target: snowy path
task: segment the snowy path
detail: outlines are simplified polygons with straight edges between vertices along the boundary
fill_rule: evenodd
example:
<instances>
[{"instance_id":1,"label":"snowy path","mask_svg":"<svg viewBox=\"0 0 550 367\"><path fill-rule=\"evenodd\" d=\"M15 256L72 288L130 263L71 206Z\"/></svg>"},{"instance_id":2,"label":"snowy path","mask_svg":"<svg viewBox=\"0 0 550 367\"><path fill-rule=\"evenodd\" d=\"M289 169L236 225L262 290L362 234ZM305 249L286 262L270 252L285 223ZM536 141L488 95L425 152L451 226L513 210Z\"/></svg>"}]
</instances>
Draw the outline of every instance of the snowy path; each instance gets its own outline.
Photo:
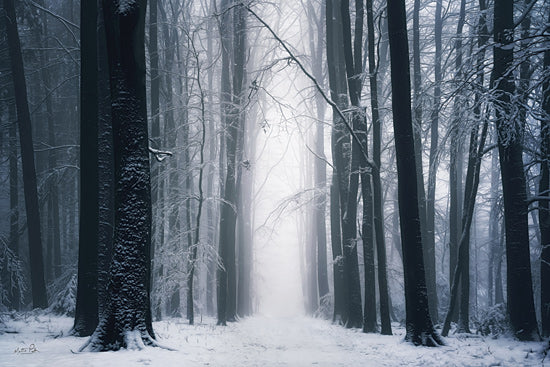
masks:
<instances>
[{"instance_id":1,"label":"snowy path","mask_svg":"<svg viewBox=\"0 0 550 367\"><path fill-rule=\"evenodd\" d=\"M403 329L396 328L394 336L367 335L355 330L348 330L325 321L303 317L287 318L271 318L258 316L222 327L215 326L214 320L209 319L198 325L190 326L178 319L155 323L155 329L161 342L178 350L170 351L150 347L144 351L129 351L73 354L70 350L77 350L86 338L64 337L54 337L62 331L66 334L72 323L72 319L41 316L7 322L7 330L15 333L0 334L0 366L108 367L139 366L157 366L161 367L182 366L354 366L550 366L550 358L542 364L542 343L520 343L505 339L494 340L478 338L447 338L448 346L440 348L420 348L402 342ZM31 354L14 353L16 348L27 347L33 343L39 351Z\"/></svg>"}]
</instances>

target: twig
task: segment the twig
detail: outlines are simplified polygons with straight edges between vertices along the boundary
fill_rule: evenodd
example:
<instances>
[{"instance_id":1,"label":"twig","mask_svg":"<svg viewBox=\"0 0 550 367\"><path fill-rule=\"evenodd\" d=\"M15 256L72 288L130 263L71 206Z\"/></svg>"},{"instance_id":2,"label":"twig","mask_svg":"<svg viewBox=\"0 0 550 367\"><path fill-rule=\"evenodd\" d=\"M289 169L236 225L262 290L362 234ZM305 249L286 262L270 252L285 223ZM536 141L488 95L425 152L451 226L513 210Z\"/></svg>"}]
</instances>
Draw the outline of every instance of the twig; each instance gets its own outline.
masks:
<instances>
[{"instance_id":1,"label":"twig","mask_svg":"<svg viewBox=\"0 0 550 367\"><path fill-rule=\"evenodd\" d=\"M248 6L243 5L247 11L259 21L271 34L275 39L284 49L289 56L298 66L303 73L314 85L324 100L329 104L342 120L353 139L358 145L363 156L368 165L373 169L378 169L377 165L368 157L368 153L360 140L347 120L343 113L335 102L330 99L323 90L314 76L306 70L302 63L300 62L282 39L275 33L271 27Z\"/></svg>"}]
</instances>

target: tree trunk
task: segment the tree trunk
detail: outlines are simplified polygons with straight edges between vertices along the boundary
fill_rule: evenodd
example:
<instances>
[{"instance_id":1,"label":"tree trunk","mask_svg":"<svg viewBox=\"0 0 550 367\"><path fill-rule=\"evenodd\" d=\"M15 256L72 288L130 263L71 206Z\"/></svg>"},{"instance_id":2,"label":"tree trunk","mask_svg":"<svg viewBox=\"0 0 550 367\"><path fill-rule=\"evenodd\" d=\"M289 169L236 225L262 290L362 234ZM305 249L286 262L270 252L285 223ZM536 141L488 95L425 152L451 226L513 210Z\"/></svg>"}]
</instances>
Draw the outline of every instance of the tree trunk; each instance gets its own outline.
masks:
<instances>
[{"instance_id":1,"label":"tree trunk","mask_svg":"<svg viewBox=\"0 0 550 367\"><path fill-rule=\"evenodd\" d=\"M14 0L4 0L4 9L6 13L6 26L13 82L14 87L18 121L23 173L23 180L27 221L31 278L32 301L34 308L46 308L48 304L44 276L44 270L38 197L31 121L28 103L27 92L21 48L16 19Z\"/></svg>"},{"instance_id":2,"label":"tree trunk","mask_svg":"<svg viewBox=\"0 0 550 367\"><path fill-rule=\"evenodd\" d=\"M418 204L418 192L415 178L417 172L416 167L412 123L410 88L409 56L406 23L405 1L401 0L387 0L389 36L391 61L392 104L397 166L400 222L403 254L403 263L405 283L406 317L406 333L405 340L409 341L416 345L438 346L444 343L435 330L430 317L425 279L422 242Z\"/></svg>"},{"instance_id":3,"label":"tree trunk","mask_svg":"<svg viewBox=\"0 0 550 367\"><path fill-rule=\"evenodd\" d=\"M348 289L348 298L349 316L346 326L358 328L362 327L363 321L360 280L357 250L357 230L356 226L357 210L357 196L359 185L359 171L367 168L362 152L367 152L366 118L360 108L360 102L362 85L362 79L358 76L363 72L362 65L362 41L364 9L362 0L355 0L355 20L353 44L352 49L352 42L349 0L341 0L340 4L344 57L348 88L348 94L354 110L352 114L352 125L354 130L359 137L360 142L353 138L351 153L351 169L349 177L347 194L342 221L343 247L344 270ZM363 194L364 200L372 200L372 191L367 195ZM362 175L361 180L366 180L366 175ZM369 176L367 185L371 185Z\"/></svg>"},{"instance_id":4,"label":"tree trunk","mask_svg":"<svg viewBox=\"0 0 550 367\"><path fill-rule=\"evenodd\" d=\"M17 127L15 105L11 102L8 108L9 112L9 121L10 125L9 130L9 173L10 179L9 183L10 191L10 237L9 246L15 257L19 258L19 217L18 176L17 138ZM10 304L13 309L17 311L21 308L20 285L17 277L14 277L9 289L9 294Z\"/></svg>"},{"instance_id":5,"label":"tree trunk","mask_svg":"<svg viewBox=\"0 0 550 367\"><path fill-rule=\"evenodd\" d=\"M469 252L470 230L472 221L474 216L475 202L479 181L481 162L488 129L488 121L480 117L479 110L476 106L475 109L477 113L476 119L484 121L480 138L477 125L471 132L468 165L465 189L465 199L463 207L462 230L461 240L459 242L457 266L454 270L451 291L451 296L449 309L443 326L442 335L447 337L450 326L452 316L456 307L460 308L460 312L459 323L457 328L457 332L470 333L469 326L469 284L470 280L469 267ZM461 294L460 300L458 299L459 285Z\"/></svg>"},{"instance_id":6,"label":"tree trunk","mask_svg":"<svg viewBox=\"0 0 550 367\"><path fill-rule=\"evenodd\" d=\"M80 174L81 192L79 230L79 250L77 296L73 334L79 336L90 336L96 328L98 321L98 225L99 203L98 192L99 188L98 173L98 99L97 22L97 1L87 1L82 3L81 10L81 124L80 132L81 136Z\"/></svg>"},{"instance_id":7,"label":"tree trunk","mask_svg":"<svg viewBox=\"0 0 550 367\"><path fill-rule=\"evenodd\" d=\"M331 226L333 233L337 227L341 238L337 240L332 235L332 246L335 270L335 311L334 320L347 325L349 316L348 284L345 278L344 256L342 239L345 235L342 220L345 214L345 206L347 202L348 190L348 182L350 169L347 161L351 155L350 150L349 135L345 129L345 123L340 118L337 111L333 109L333 126L331 134L332 157L334 168L332 190L338 189L338 198L332 196L335 192L331 192ZM339 0L326 0L326 13L327 61L331 99L336 102L339 109L343 110L347 105L347 87L345 75L345 63L342 56L344 52L343 46L342 23ZM333 221L332 215L338 214L341 222L337 225Z\"/></svg>"},{"instance_id":8,"label":"tree trunk","mask_svg":"<svg viewBox=\"0 0 550 367\"><path fill-rule=\"evenodd\" d=\"M550 201L550 177L549 179L550 164L550 78L547 77L543 84L542 108L547 117L541 120L541 177L539 185L539 196L546 198L539 201L539 225L541 236L541 266L540 270L541 274L541 322L542 326L541 331L542 336L546 337L550 336ZM550 70L550 49L546 49L544 53L544 70Z\"/></svg>"},{"instance_id":9,"label":"tree trunk","mask_svg":"<svg viewBox=\"0 0 550 367\"><path fill-rule=\"evenodd\" d=\"M147 113L145 83L145 61L144 38L146 0L140 0L133 3L117 3L107 0L103 2L109 64L113 133L114 155L115 193L114 199L115 207L114 250L110 270L109 292L110 296L109 303L93 335L81 349L88 347L93 351L116 350L123 348L133 349L155 344L150 315L150 288L151 211L150 166L148 148Z\"/></svg>"},{"instance_id":10,"label":"tree trunk","mask_svg":"<svg viewBox=\"0 0 550 367\"><path fill-rule=\"evenodd\" d=\"M437 284L433 282L436 274L435 251L435 201L436 183L438 163L437 154L438 156L439 136L438 130L439 126L439 113L441 102L441 89L442 73L441 68L442 30L443 26L442 15L442 0L436 0L435 21L434 29L435 35L434 85L434 92L432 112L431 113L429 167L426 206L426 232L427 236L426 241L426 260L430 263L427 267L427 272L430 273L427 277L432 284L433 289L437 290ZM432 320L437 323L439 319L438 311L439 309L438 305L437 292L432 299L432 305L431 310L436 310L436 318Z\"/></svg>"},{"instance_id":11,"label":"tree trunk","mask_svg":"<svg viewBox=\"0 0 550 367\"><path fill-rule=\"evenodd\" d=\"M317 281L319 300L319 306L323 307L326 302L326 298L329 292L327 264L327 245L325 215L326 209L326 189L327 185L325 156L324 147L324 132L325 102L318 92L315 99L316 104L317 120L315 126L314 149L316 156L313 161L314 167L314 176L315 196L314 205L315 227L314 231L317 233L316 252L317 256L316 260L317 264ZM308 22L310 37L310 53L315 56L312 60L312 64L313 74L318 83L324 84L325 77L323 71L323 52L324 30L322 21L325 17L326 9L321 3L320 10L318 17L311 1L308 1L308 9L311 15L316 18ZM314 33L317 36L315 40Z\"/></svg>"},{"instance_id":12,"label":"tree trunk","mask_svg":"<svg viewBox=\"0 0 550 367\"><path fill-rule=\"evenodd\" d=\"M391 335L390 305L386 265L386 249L384 227L384 215L382 205L382 186L380 174L381 164L381 143L382 137L380 113L379 114L378 91L377 72L375 56L375 48L374 25L372 0L367 0L366 4L367 8L368 44L369 76L371 91L371 106L373 126L373 160L375 166L372 171L374 212L374 221L376 240L380 302L381 335Z\"/></svg>"},{"instance_id":13,"label":"tree trunk","mask_svg":"<svg viewBox=\"0 0 550 367\"><path fill-rule=\"evenodd\" d=\"M517 338L521 340L534 340L539 339L534 306L529 249L528 216L525 175L523 170L522 151L522 137L523 133L517 121L509 119L514 116L511 104L511 97L515 92L515 85L510 72L514 58L513 53L513 4L513 0L503 0L495 3L494 8L494 64L492 80L496 89L496 122L504 204L506 239L507 278L507 302L511 326Z\"/></svg>"},{"instance_id":14,"label":"tree trunk","mask_svg":"<svg viewBox=\"0 0 550 367\"><path fill-rule=\"evenodd\" d=\"M333 295L333 305L334 309L333 316L333 322L338 323L342 323L344 314L343 307L343 280L341 237L340 219L341 217L340 212L338 178L336 177L336 173L333 173L330 189L330 212L331 234L331 241L333 272L333 284L334 288Z\"/></svg>"},{"instance_id":15,"label":"tree trunk","mask_svg":"<svg viewBox=\"0 0 550 367\"><path fill-rule=\"evenodd\" d=\"M109 282L109 269L113 252L114 208L113 136L111 116L111 99L109 76L109 70L103 9L103 5L99 1L98 12L98 19L99 23L97 35L98 39L97 45L98 49L98 72L97 76L98 98L98 151L102 153L98 155L98 178L99 184L98 199L100 204L98 213L99 217L98 238L98 283L97 287L98 307L98 319L103 317L110 297L107 286Z\"/></svg>"},{"instance_id":16,"label":"tree trunk","mask_svg":"<svg viewBox=\"0 0 550 367\"><path fill-rule=\"evenodd\" d=\"M435 276L435 247L431 240L428 238L426 194L424 186L424 178L422 158L423 154L423 148L421 132L422 130L422 116L423 108L422 98L420 54L420 27L419 22L420 0L415 0L413 10L413 128L415 148L415 153L417 173L416 177L418 190L419 210L426 278L430 315L434 323L438 323L438 312Z\"/></svg>"},{"instance_id":17,"label":"tree trunk","mask_svg":"<svg viewBox=\"0 0 550 367\"><path fill-rule=\"evenodd\" d=\"M374 231L372 218L374 214L372 188L371 183L362 177L361 184L362 184L363 202L362 234L363 250L364 278L364 293L365 299L363 321L363 332L368 333L377 332L376 294L376 286L374 250ZM363 175L369 177L370 179L370 175Z\"/></svg>"}]
</instances>

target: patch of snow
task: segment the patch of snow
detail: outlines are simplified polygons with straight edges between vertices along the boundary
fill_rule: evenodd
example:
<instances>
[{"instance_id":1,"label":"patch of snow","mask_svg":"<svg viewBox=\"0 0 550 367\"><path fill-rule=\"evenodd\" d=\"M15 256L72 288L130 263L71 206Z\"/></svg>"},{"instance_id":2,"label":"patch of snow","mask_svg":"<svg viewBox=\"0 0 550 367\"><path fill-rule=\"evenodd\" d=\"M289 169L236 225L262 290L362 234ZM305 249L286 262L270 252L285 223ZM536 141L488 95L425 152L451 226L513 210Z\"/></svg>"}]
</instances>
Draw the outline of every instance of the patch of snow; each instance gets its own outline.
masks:
<instances>
[{"instance_id":1,"label":"patch of snow","mask_svg":"<svg viewBox=\"0 0 550 367\"><path fill-rule=\"evenodd\" d=\"M272 318L264 316L251 317L236 323L229 323L227 327L216 326L216 319L204 318L191 327L184 319L171 319L154 323L159 342L177 350L150 347L140 350L141 345L135 344L136 349L97 353L87 352L74 354L87 339L66 335L73 323L72 318L46 315L20 315L6 320L6 333L0 336L0 366L10 367L45 366L65 367L84 366L89 367L122 366L251 366L336 366L367 366L474 366L550 366L550 360L543 360L542 352L544 344L535 342L525 343L506 338L494 339L462 334L456 334L446 338L447 346L436 348L416 347L403 341L405 330L397 325L393 325L395 335L364 334L360 330L346 329L324 320L305 317ZM127 339L141 344L140 333L133 332L126 334ZM34 344L36 351L27 353L21 352Z\"/></svg>"}]
</instances>

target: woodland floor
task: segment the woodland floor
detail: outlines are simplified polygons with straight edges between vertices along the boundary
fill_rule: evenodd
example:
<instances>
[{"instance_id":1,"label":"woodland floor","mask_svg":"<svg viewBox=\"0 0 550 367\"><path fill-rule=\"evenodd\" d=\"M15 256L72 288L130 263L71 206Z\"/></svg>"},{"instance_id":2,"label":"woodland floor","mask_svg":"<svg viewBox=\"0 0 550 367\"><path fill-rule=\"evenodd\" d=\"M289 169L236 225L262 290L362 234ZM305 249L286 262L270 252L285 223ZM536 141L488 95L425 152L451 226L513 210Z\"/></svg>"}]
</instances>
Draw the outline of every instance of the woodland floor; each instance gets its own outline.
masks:
<instances>
[{"instance_id":1,"label":"woodland floor","mask_svg":"<svg viewBox=\"0 0 550 367\"><path fill-rule=\"evenodd\" d=\"M394 324L394 336L382 336L375 334L367 334L333 325L328 321L306 317L278 318L255 316L224 327L215 326L215 319L197 319L197 325L189 326L184 319L173 319L155 323L154 327L160 342L177 350L173 351L156 348L147 348L141 351L127 351L96 353L74 353L87 339L66 336L72 324L72 319L66 317L26 314L20 314L15 317L3 316L0 321L0 366L108 367L143 366L158 366L162 367L179 366L330 366L535 366L550 366L550 358L543 355L544 343L520 343L507 338L494 339L477 336L452 335L446 339L447 346L439 348L415 347L403 341L404 328ZM37 351L33 353L22 353L20 348L28 348L32 343Z\"/></svg>"}]
</instances>

